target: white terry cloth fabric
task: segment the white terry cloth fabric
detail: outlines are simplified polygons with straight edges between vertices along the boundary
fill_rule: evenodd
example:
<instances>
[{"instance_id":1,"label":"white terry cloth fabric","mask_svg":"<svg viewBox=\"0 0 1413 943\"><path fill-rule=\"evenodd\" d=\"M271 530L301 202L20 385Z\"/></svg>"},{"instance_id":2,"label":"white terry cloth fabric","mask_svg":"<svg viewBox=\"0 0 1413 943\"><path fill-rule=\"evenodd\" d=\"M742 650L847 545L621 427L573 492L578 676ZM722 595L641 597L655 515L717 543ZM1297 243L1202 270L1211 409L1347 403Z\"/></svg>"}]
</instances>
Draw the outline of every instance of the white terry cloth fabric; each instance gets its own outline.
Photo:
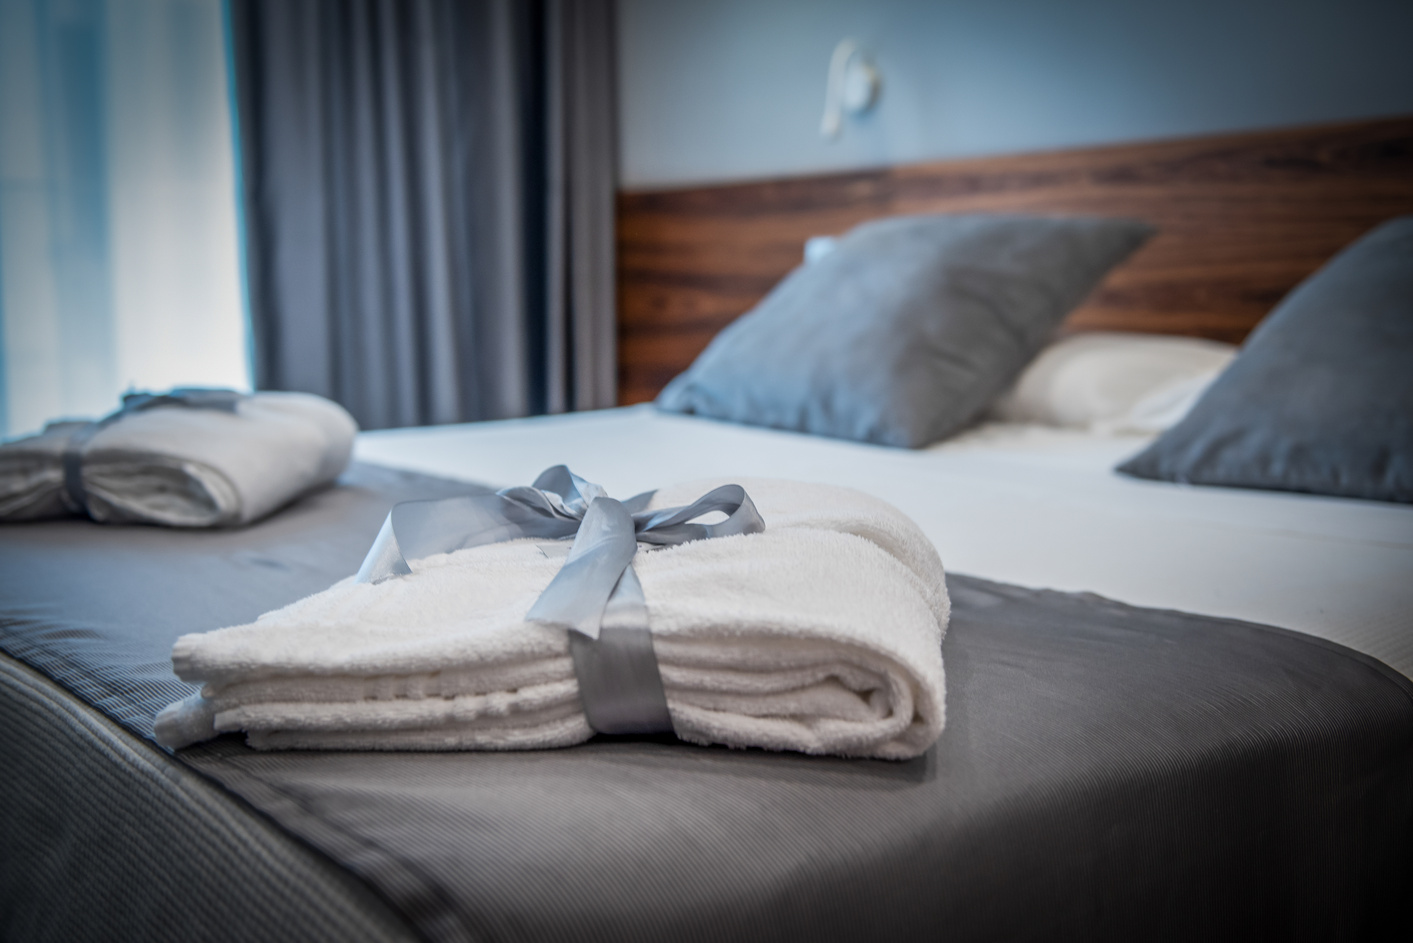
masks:
<instances>
[{"instance_id":1,"label":"white terry cloth fabric","mask_svg":"<svg viewBox=\"0 0 1413 943\"><path fill-rule=\"evenodd\" d=\"M347 466L358 425L339 405L309 393L261 392L239 400L235 412L176 406L160 406L126 415L95 433L84 453L82 475L91 515L102 522L143 522L178 527L205 527L245 524L265 516L305 492L333 481ZM83 423L59 423L34 436L0 445L0 522L72 515L64 494L63 454L71 436Z\"/></svg>"},{"instance_id":2,"label":"white terry cloth fabric","mask_svg":"<svg viewBox=\"0 0 1413 943\"><path fill-rule=\"evenodd\" d=\"M949 609L941 562L931 543L899 510L853 489L767 480L730 479L745 487L767 523L763 533L704 540L638 554L633 563L643 589L668 704L677 736L696 743L898 759L920 755L938 738L945 718L941 644ZM181 637L173 648L177 676L204 685L202 695L168 707L156 720L158 742L176 748L224 732L244 730L253 748L370 749L528 749L572 745L592 736L578 697L566 630L525 622L524 615L561 566L564 556L543 551L538 540L517 540L414 561L412 575L374 584L341 583L246 625ZM654 497L654 508L686 504L725 480L692 483L663 490Z\"/></svg>"}]
</instances>

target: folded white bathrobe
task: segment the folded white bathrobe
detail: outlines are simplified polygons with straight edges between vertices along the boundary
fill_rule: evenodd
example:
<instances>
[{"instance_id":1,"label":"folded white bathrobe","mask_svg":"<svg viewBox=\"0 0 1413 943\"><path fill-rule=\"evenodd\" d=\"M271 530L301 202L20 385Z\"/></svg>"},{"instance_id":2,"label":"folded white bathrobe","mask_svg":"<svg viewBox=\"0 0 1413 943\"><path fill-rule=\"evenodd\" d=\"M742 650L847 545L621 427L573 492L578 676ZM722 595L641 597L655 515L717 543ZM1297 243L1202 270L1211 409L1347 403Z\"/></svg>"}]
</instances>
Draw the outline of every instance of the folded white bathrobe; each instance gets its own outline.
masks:
<instances>
[{"instance_id":1,"label":"folded white bathrobe","mask_svg":"<svg viewBox=\"0 0 1413 943\"><path fill-rule=\"evenodd\" d=\"M261 392L239 400L235 412L179 406L163 406L130 413L97 431L84 452L82 475L90 513L98 521L151 523L180 527L206 527L249 523L272 512L304 492L334 480L348 465L357 424L343 408L321 397L303 393ZM64 500L63 456L72 434L85 424L53 424L41 434L0 446L0 521L66 516L74 512Z\"/></svg>"},{"instance_id":2,"label":"folded white bathrobe","mask_svg":"<svg viewBox=\"0 0 1413 943\"><path fill-rule=\"evenodd\" d=\"M882 501L849 489L770 480L740 480L767 522L764 533L708 539L636 554L634 565L646 598L652 637L676 734L691 742L899 759L919 755L935 741L944 725L942 639L949 613L942 566L934 547L909 519ZM581 706L565 629L526 622L524 616L564 562L544 541L523 539L414 560L412 574L372 585L350 579L245 625L179 638L172 654L178 676L204 685L202 696L171 706L157 718L158 740L174 748L227 731L244 731L255 748L374 749L519 749L567 746L592 736ZM721 481L685 484L658 492L652 507L688 504Z\"/></svg>"}]
</instances>

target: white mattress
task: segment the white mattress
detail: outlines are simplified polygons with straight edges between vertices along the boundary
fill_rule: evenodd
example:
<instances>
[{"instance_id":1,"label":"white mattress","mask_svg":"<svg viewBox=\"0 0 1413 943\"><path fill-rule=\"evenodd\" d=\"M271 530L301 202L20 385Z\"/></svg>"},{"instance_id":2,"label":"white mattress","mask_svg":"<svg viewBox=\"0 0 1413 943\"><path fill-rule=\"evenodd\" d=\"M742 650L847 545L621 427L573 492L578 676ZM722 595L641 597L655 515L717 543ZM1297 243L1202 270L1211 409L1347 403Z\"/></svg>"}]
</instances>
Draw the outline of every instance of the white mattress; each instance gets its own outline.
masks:
<instances>
[{"instance_id":1,"label":"white mattress","mask_svg":"<svg viewBox=\"0 0 1413 943\"><path fill-rule=\"evenodd\" d=\"M533 419L363 433L354 450L361 460L495 485L528 484L543 468L562 462L619 498L687 479L724 476L788 478L852 486L885 499L909 514L933 540L949 570L1027 586L1093 592L1131 604L1237 618L1303 631L1359 649L1413 678L1413 507L1297 494L1181 486L1130 479L1112 472L1113 465L1142 447L1147 440L1017 425L990 424L923 451L892 449L659 413L649 405Z\"/></svg>"}]
</instances>

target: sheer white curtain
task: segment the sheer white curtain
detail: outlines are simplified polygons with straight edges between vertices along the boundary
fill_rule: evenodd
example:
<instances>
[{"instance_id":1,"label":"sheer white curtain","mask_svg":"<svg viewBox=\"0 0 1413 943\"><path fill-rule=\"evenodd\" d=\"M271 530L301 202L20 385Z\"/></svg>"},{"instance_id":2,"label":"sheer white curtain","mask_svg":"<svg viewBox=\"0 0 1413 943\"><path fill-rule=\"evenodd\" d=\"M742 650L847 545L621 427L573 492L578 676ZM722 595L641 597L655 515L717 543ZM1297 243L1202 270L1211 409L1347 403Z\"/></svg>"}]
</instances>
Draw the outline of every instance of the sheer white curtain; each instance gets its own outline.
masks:
<instances>
[{"instance_id":1,"label":"sheer white curtain","mask_svg":"<svg viewBox=\"0 0 1413 943\"><path fill-rule=\"evenodd\" d=\"M0 0L0 437L32 431L53 417L99 415L113 409L122 390L191 385L249 387L248 341L241 293L235 163L221 0Z\"/></svg>"}]
</instances>

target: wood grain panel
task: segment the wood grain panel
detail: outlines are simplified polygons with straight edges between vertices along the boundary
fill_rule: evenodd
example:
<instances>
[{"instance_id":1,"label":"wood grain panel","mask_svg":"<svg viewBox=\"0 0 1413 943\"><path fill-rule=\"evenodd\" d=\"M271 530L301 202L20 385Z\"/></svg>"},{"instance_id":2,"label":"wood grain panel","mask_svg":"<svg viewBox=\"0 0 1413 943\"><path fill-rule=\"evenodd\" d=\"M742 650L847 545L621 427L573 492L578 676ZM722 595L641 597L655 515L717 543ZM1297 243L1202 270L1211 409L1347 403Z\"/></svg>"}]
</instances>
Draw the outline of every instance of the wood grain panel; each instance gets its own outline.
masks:
<instances>
[{"instance_id":1,"label":"wood grain panel","mask_svg":"<svg viewBox=\"0 0 1413 943\"><path fill-rule=\"evenodd\" d=\"M1076 213L1144 218L1159 227L1158 234L1110 277L1067 321L1066 328L1152 331L1240 341L1291 288L1347 243L1384 219L1413 212L1413 117L1373 122L907 166L862 172L684 189L621 193L617 203L620 403L644 402L691 362L716 332L753 305L800 260L804 240L811 235L839 233L868 218L901 213L968 212Z\"/></svg>"}]
</instances>

